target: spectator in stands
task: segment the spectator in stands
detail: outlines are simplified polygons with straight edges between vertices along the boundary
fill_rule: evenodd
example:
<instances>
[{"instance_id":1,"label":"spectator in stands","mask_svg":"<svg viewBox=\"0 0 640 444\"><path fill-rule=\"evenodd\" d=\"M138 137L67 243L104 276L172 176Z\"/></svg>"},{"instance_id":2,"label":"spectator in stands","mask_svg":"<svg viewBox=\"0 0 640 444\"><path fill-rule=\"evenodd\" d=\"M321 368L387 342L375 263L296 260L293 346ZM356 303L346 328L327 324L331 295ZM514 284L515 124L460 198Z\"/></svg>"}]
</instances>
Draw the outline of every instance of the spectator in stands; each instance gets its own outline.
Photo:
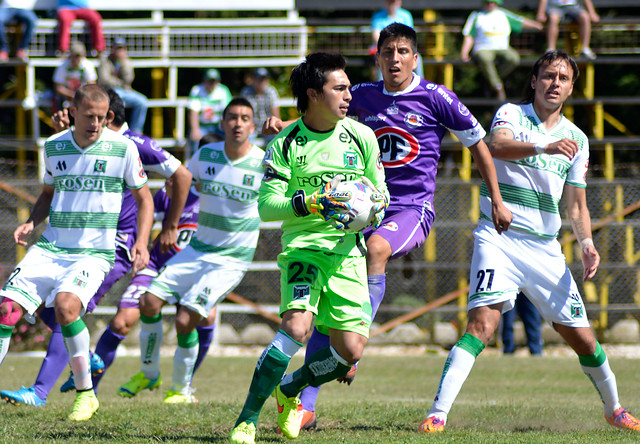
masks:
<instances>
[{"instance_id":1,"label":"spectator in stands","mask_svg":"<svg viewBox=\"0 0 640 444\"><path fill-rule=\"evenodd\" d=\"M98 83L103 87L113 89L120 97L123 100L125 107L132 107L132 112L131 119L128 120L131 126L131 131L139 133L143 133L147 110L148 105L146 96L132 89L132 84L134 77L134 71L131 61L128 57L125 39L119 38L115 39L110 53L108 57L103 57L98 68Z\"/></svg>"},{"instance_id":2,"label":"spectator in stands","mask_svg":"<svg viewBox=\"0 0 640 444\"><path fill-rule=\"evenodd\" d=\"M595 23L599 22L600 18L595 9L591 0L584 0L584 8L578 0L540 0L536 19L543 23L547 22L547 51L555 50L559 32L559 26L560 22L572 21L578 23L579 33L579 37L582 45L581 56L593 60L597 57L590 48L591 28L591 22Z\"/></svg>"},{"instance_id":3,"label":"spectator in stands","mask_svg":"<svg viewBox=\"0 0 640 444\"><path fill-rule=\"evenodd\" d=\"M58 0L57 17L59 28L59 35L58 48L60 55L64 55L69 49L70 39L70 29L74 20L82 20L86 22L90 29L93 48L96 56L105 51L105 41L102 26L102 18L99 12L89 8L89 0Z\"/></svg>"},{"instance_id":4,"label":"spectator in stands","mask_svg":"<svg viewBox=\"0 0 640 444\"><path fill-rule=\"evenodd\" d=\"M205 72L203 82L193 87L190 92L187 106L188 110L188 119L190 126L190 148L196 148L200 140L204 135L211 134L217 134L220 138L220 140L224 140L224 132L221 127L222 115L224 109L231 100L232 96L227 86L221 83L220 71L212 67Z\"/></svg>"},{"instance_id":5,"label":"spectator in stands","mask_svg":"<svg viewBox=\"0 0 640 444\"><path fill-rule=\"evenodd\" d=\"M249 100L253 107L254 111L254 120L256 131L259 133L266 119L272 116L280 118L279 104L278 106L279 96L277 91L269 82L270 77L268 71L264 68L257 68L254 72L252 83L244 87L241 91L241 96ZM262 136L266 145L274 136ZM251 135L254 137L255 133Z\"/></svg>"},{"instance_id":6,"label":"spectator in stands","mask_svg":"<svg viewBox=\"0 0 640 444\"><path fill-rule=\"evenodd\" d=\"M503 350L504 354L513 354L515 350L514 330L513 326L517 314L523 322L529 350L532 356L538 356L542 354L543 344L541 329L541 317L539 312L530 300L520 291L516 298L515 306L516 307L502 314L502 334Z\"/></svg>"},{"instance_id":7,"label":"spectator in stands","mask_svg":"<svg viewBox=\"0 0 640 444\"><path fill-rule=\"evenodd\" d=\"M375 56L377 49L377 43L381 30L390 24L395 22L403 24L412 28L415 26L411 12L402 7L402 0L385 0L385 7L377 11L373 14L371 22L372 36L372 44L369 51L372 56ZM423 77L423 63L421 55L419 53L417 66L414 72L421 77ZM377 80L382 80L382 76L378 71Z\"/></svg>"},{"instance_id":8,"label":"spectator in stands","mask_svg":"<svg viewBox=\"0 0 640 444\"><path fill-rule=\"evenodd\" d=\"M0 4L0 62L8 60L9 52L9 46L6 34L6 25L12 21L16 21L24 25L20 42L17 47L15 54L16 57L25 60L27 56L26 52L31 42L37 19L37 17L32 9L33 2L28 0L2 0L2 4Z\"/></svg>"},{"instance_id":9,"label":"spectator in stands","mask_svg":"<svg viewBox=\"0 0 640 444\"><path fill-rule=\"evenodd\" d=\"M64 60L62 64L57 67L54 72L53 78L55 94L55 102L54 106L56 110L69 107L76 91L82 84L96 83L97 75L94 65L86 59L86 50L84 44L77 41L70 43L69 53L69 57Z\"/></svg>"},{"instance_id":10,"label":"spectator in stands","mask_svg":"<svg viewBox=\"0 0 640 444\"><path fill-rule=\"evenodd\" d=\"M464 36L460 56L463 61L468 62L472 58L478 65L492 90L499 100L504 101L506 96L502 79L510 73L518 66L520 58L518 52L510 46L509 40L511 32L521 32L523 28L529 28L541 31L544 27L540 23L514 14L500 7L504 0L484 0L481 10L474 11L469 15L462 32Z\"/></svg>"}]
</instances>

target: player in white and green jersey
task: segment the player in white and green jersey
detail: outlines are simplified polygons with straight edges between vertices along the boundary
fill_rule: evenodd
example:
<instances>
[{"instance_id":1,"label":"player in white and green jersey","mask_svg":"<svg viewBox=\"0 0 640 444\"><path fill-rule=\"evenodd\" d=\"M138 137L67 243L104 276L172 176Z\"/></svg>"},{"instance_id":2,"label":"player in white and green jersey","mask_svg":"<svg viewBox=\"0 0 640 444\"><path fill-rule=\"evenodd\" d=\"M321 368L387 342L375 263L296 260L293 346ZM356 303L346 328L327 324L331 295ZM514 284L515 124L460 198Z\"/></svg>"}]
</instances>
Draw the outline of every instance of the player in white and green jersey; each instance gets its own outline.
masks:
<instances>
[{"instance_id":1,"label":"player in white and green jersey","mask_svg":"<svg viewBox=\"0 0 640 444\"><path fill-rule=\"evenodd\" d=\"M302 406L296 395L307 385L317 386L344 376L361 356L367 341L371 317L371 306L367 287L366 264L366 246L360 233L349 233L337 229L350 218L340 210L348 210L348 203L334 200L328 192L342 179L363 181L374 189L378 226L389 198L376 137L371 129L346 117L351 95L343 57L337 54L313 53L292 71L290 82L299 110L304 116L283 130L270 144L264 157L265 175L260 190L259 206L261 218L266 221L283 220L283 252L277 257L281 273L281 326L275 338L258 361L244 407L230 435L231 443L254 443L258 418L265 401L274 391L278 410L278 427L287 438L297 438L300 427ZM314 317L316 326L331 335L331 345L318 350L301 368L283 377L290 360L299 349L311 328Z\"/></svg>"},{"instance_id":2,"label":"player in white and green jersey","mask_svg":"<svg viewBox=\"0 0 640 444\"><path fill-rule=\"evenodd\" d=\"M576 352L582 369L599 393L607 422L618 428L640 431L640 422L620 406L615 378L605 354L590 327L583 302L556 237L561 223L557 204L564 192L569 220L582 252L583 280L591 279L596 273L600 258L592 240L590 216L586 201L586 175L589 157L587 137L562 115L562 107L571 93L579 72L575 61L564 52L555 50L545 53L533 67L524 104L502 106L493 120L490 147L495 162L500 190L504 203L514 216L510 229L499 234L487 218L488 197L481 196L483 217L474 233L475 241L470 273L469 318L466 332L449 353L435 400L426 419L420 425L419 431L430 433L443 431L451 407L476 359L498 327L502 313L512 309L518 292L522 290L543 316Z\"/></svg>"},{"instance_id":3,"label":"player in white and green jersey","mask_svg":"<svg viewBox=\"0 0 640 444\"><path fill-rule=\"evenodd\" d=\"M26 245L25 238L49 215L49 222L41 237L12 272L0 294L0 363L6 355L12 330L18 319L25 314L33 315L42 303L47 307L55 307L56 317L60 324L76 386L77 396L69 420L89 420L99 405L92 388L89 353L89 333L81 317L87 305L113 264L117 223L124 190L130 188L138 206L138 239L131 251L135 270L145 268L149 257L147 247L153 216L153 202L136 146L131 141L104 127L109 105L108 94L98 85L86 85L77 90L70 112L75 119L75 128L52 136L46 141L44 153L45 173L43 190L38 199L27 222L18 227L13 234L17 244Z\"/></svg>"},{"instance_id":4,"label":"player in white and green jersey","mask_svg":"<svg viewBox=\"0 0 640 444\"><path fill-rule=\"evenodd\" d=\"M181 304L176 316L177 346L175 353L172 386L165 394L164 403L189 403L196 402L191 385L193 370L199 351L198 335L195 329L198 322L208 316L213 307L240 283L254 256L259 234L258 193L264 170L261 164L264 152L248 140L254 129L253 110L249 101L243 98L234 98L224 110L222 124L225 131L225 141L202 146L191 159L189 167L200 195L200 207L197 230L189 245L167 261L140 300L140 330L141 371L120 387L118 395L131 398L144 389L156 389L161 383L159 361L163 332L161 309L166 304Z\"/></svg>"}]
</instances>

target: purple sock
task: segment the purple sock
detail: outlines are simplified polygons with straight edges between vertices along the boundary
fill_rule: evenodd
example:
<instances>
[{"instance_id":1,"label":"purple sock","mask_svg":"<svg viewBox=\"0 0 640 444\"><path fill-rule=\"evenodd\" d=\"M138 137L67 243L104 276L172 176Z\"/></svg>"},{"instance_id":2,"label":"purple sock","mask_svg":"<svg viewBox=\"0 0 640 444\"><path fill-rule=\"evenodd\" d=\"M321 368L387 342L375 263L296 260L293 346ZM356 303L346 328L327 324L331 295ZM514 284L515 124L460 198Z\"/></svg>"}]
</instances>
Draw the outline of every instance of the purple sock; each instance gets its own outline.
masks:
<instances>
[{"instance_id":1,"label":"purple sock","mask_svg":"<svg viewBox=\"0 0 640 444\"><path fill-rule=\"evenodd\" d=\"M53 329L46 355L41 365L41 368L34 385L36 395L45 401L49 393L61 375L67 367L69 358L61 331L60 325L56 324Z\"/></svg>"},{"instance_id":2,"label":"purple sock","mask_svg":"<svg viewBox=\"0 0 640 444\"><path fill-rule=\"evenodd\" d=\"M386 274L380 275L369 275L367 281L368 279L368 285L370 298L372 309L372 319L374 319L380 305L384 297L386 286Z\"/></svg>"},{"instance_id":3,"label":"purple sock","mask_svg":"<svg viewBox=\"0 0 640 444\"><path fill-rule=\"evenodd\" d=\"M101 379L104 375L106 371L113 362L115 358L117 348L121 342L127 337L125 336L117 334L112 331L109 325L100 338L96 346L95 352L104 362L105 366L104 371L96 376L92 377L94 390L97 392L97 387Z\"/></svg>"},{"instance_id":4,"label":"purple sock","mask_svg":"<svg viewBox=\"0 0 640 444\"><path fill-rule=\"evenodd\" d=\"M328 335L324 335L314 328L311 336L306 346L305 361L319 350L330 346L330 339ZM300 399L304 409L310 411L315 411L315 405L319 391L319 387L309 386L302 390L300 395Z\"/></svg>"},{"instance_id":5,"label":"purple sock","mask_svg":"<svg viewBox=\"0 0 640 444\"><path fill-rule=\"evenodd\" d=\"M193 374L198 369L207 354L213 339L214 333L215 325L205 327L197 326L196 330L198 334L199 342L199 350L197 358L194 367Z\"/></svg>"}]
</instances>

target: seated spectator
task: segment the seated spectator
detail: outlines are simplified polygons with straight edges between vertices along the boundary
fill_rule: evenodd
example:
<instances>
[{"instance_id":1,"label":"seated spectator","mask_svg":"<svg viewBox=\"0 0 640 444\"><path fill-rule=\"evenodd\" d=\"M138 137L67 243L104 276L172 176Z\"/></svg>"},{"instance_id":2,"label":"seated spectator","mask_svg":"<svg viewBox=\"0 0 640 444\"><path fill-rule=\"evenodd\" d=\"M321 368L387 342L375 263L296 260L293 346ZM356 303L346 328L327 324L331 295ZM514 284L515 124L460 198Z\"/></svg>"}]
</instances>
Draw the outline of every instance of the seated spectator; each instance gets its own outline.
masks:
<instances>
[{"instance_id":1,"label":"seated spectator","mask_svg":"<svg viewBox=\"0 0 640 444\"><path fill-rule=\"evenodd\" d=\"M8 60L9 52L9 46L6 34L6 25L15 20L24 25L21 40L16 49L15 56L26 61L27 55L27 50L31 42L37 19L37 17L32 9L33 1L25 0L2 0L2 4L0 4L0 62Z\"/></svg>"},{"instance_id":2,"label":"seated spectator","mask_svg":"<svg viewBox=\"0 0 640 444\"><path fill-rule=\"evenodd\" d=\"M94 66L90 61L86 59L86 50L84 44L75 40L70 46L70 55L55 69L53 77L55 96L54 111L59 109L68 108L73 99L76 90L84 84L96 83L97 77L96 71Z\"/></svg>"},{"instance_id":3,"label":"seated spectator","mask_svg":"<svg viewBox=\"0 0 640 444\"><path fill-rule=\"evenodd\" d=\"M379 10L374 13L371 20L372 38L372 44L369 50L370 54L375 56L377 49L377 44L380 33L380 31L390 24L396 22L414 28L414 21L411 12L402 7L402 0L385 0L385 7ZM421 77L423 77L423 61L421 55L418 53L418 63L414 72ZM382 76L378 69L377 80L382 80Z\"/></svg>"},{"instance_id":4,"label":"seated spectator","mask_svg":"<svg viewBox=\"0 0 640 444\"><path fill-rule=\"evenodd\" d=\"M515 308L507 312L502 314L502 332L503 354L513 354L516 348L514 337L514 325L516 314L520 317L524 326L529 351L532 356L538 356L542 354L543 349L542 328L541 324L542 322L541 315L531 301L521 292L519 292L516 299Z\"/></svg>"},{"instance_id":5,"label":"seated spectator","mask_svg":"<svg viewBox=\"0 0 640 444\"><path fill-rule=\"evenodd\" d=\"M103 87L113 89L120 97L123 101L125 106L132 108L132 113L131 117L128 121L132 132L143 133L144 125L146 117L148 104L148 100L146 96L132 89L132 83L134 79L134 71L131 61L128 57L125 39L117 38L112 46L109 56L101 58L101 62L98 68L98 83Z\"/></svg>"},{"instance_id":6,"label":"seated spectator","mask_svg":"<svg viewBox=\"0 0 640 444\"><path fill-rule=\"evenodd\" d=\"M543 30L541 23L516 15L509 11L499 7L503 4L503 0L484 0L482 9L474 11L470 14L462 31L464 36L460 56L463 61L467 62L471 60L470 51L473 55L473 59L478 65L492 90L499 100L505 101L506 95L502 79L510 73L518 66L520 58L518 52L510 46L509 40L511 32L521 32L523 28Z\"/></svg>"},{"instance_id":7,"label":"seated spectator","mask_svg":"<svg viewBox=\"0 0 640 444\"><path fill-rule=\"evenodd\" d=\"M224 139L224 132L220 126L223 111L226 106L231 100L232 96L227 86L221 83L221 79L220 72L214 68L206 70L204 77L203 82L193 87L190 92L187 106L188 112L188 119L190 127L190 148L196 148L201 138L205 135L213 133L217 134ZM189 153L185 153L187 158Z\"/></svg>"},{"instance_id":8,"label":"seated spectator","mask_svg":"<svg viewBox=\"0 0 640 444\"><path fill-rule=\"evenodd\" d=\"M595 23L599 22L600 18L595 9L591 0L584 0L584 5L586 9L580 5L579 0L540 0L537 15L537 20L543 23L547 21L547 52L556 49L560 22L566 22L571 21L577 23L579 28L579 36L582 46L581 55L592 60L597 57L590 48L591 28L591 22Z\"/></svg>"},{"instance_id":9,"label":"seated spectator","mask_svg":"<svg viewBox=\"0 0 640 444\"><path fill-rule=\"evenodd\" d=\"M70 29L74 20L84 20L90 28L93 50L98 55L105 50L105 41L102 26L102 18L98 11L89 8L89 0L58 0L57 17L59 27L58 48L60 55L64 55L69 49L70 37Z\"/></svg>"},{"instance_id":10,"label":"seated spectator","mask_svg":"<svg viewBox=\"0 0 640 444\"><path fill-rule=\"evenodd\" d=\"M264 68L257 68L254 72L252 83L244 87L241 91L241 96L249 100L253 107L254 111L254 120L256 131L252 134L252 138L261 131L263 125L267 118L272 116L280 118L279 103L279 95L276 89L269 84L269 72ZM267 143L275 136L262 136L263 140Z\"/></svg>"}]
</instances>

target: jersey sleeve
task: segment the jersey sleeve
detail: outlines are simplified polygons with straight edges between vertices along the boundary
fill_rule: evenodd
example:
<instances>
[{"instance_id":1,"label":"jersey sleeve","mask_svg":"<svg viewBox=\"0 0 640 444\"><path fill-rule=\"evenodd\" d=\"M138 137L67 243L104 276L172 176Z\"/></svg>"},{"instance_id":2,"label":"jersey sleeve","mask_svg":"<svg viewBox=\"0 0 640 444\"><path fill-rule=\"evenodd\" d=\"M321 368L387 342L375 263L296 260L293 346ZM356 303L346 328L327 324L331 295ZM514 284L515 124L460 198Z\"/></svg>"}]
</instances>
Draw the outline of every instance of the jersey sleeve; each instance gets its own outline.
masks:
<instances>
[{"instance_id":1,"label":"jersey sleeve","mask_svg":"<svg viewBox=\"0 0 640 444\"><path fill-rule=\"evenodd\" d=\"M196 112L200 112L202 108L199 96L199 85L195 85L190 91L188 98L187 107L189 109Z\"/></svg>"},{"instance_id":2,"label":"jersey sleeve","mask_svg":"<svg viewBox=\"0 0 640 444\"><path fill-rule=\"evenodd\" d=\"M262 162L264 169L264 174L259 191L258 208L260 216L263 221L277 221L296 217L291 203L291 198L286 196L291 176L291 169L282 152L282 146L286 138L276 138L267 148Z\"/></svg>"},{"instance_id":3,"label":"jersey sleeve","mask_svg":"<svg viewBox=\"0 0 640 444\"><path fill-rule=\"evenodd\" d=\"M124 178L125 182L129 188L142 188L147 182L147 176L144 170L142 162L136 145L131 141L127 139L127 150L126 154L127 158L126 163L126 168L124 174Z\"/></svg>"},{"instance_id":4,"label":"jersey sleeve","mask_svg":"<svg viewBox=\"0 0 640 444\"><path fill-rule=\"evenodd\" d=\"M516 125L519 120L519 116L521 113L520 108L513 104L508 103L501 106L498 110L496 114L493 119L490 131L500 128L510 130L515 136L516 132Z\"/></svg>"},{"instance_id":5,"label":"jersey sleeve","mask_svg":"<svg viewBox=\"0 0 640 444\"><path fill-rule=\"evenodd\" d=\"M523 27L524 17L518 15L511 12L507 10L501 9L501 10L505 15L507 19L512 32L517 33L522 33Z\"/></svg>"},{"instance_id":6,"label":"jersey sleeve","mask_svg":"<svg viewBox=\"0 0 640 444\"><path fill-rule=\"evenodd\" d=\"M182 163L171 154L159 146L157 142L149 138L143 145L139 146L139 152L143 163L146 170L155 172L166 178L171 177L180 166Z\"/></svg>"},{"instance_id":7,"label":"jersey sleeve","mask_svg":"<svg viewBox=\"0 0 640 444\"><path fill-rule=\"evenodd\" d=\"M92 63L85 59L87 63L85 63L84 70L85 68L86 77L85 81L88 83L89 82L96 82L97 80L97 73L95 67Z\"/></svg>"},{"instance_id":8,"label":"jersey sleeve","mask_svg":"<svg viewBox=\"0 0 640 444\"><path fill-rule=\"evenodd\" d=\"M477 12L473 11L469 16L462 30L462 34L465 36L469 36L473 37L475 36Z\"/></svg>"},{"instance_id":9,"label":"jersey sleeve","mask_svg":"<svg viewBox=\"0 0 640 444\"><path fill-rule=\"evenodd\" d=\"M566 183L573 186L581 188L586 188L586 175L588 170L589 160L589 142L585 135L581 135L575 139L579 143L580 148L574 157L572 164L568 172Z\"/></svg>"},{"instance_id":10,"label":"jersey sleeve","mask_svg":"<svg viewBox=\"0 0 640 444\"><path fill-rule=\"evenodd\" d=\"M456 136L465 147L474 145L485 137L486 132L477 120L469 110L458 98L454 93L442 85L437 86L436 93L430 95L431 104L436 113L439 123Z\"/></svg>"}]
</instances>

